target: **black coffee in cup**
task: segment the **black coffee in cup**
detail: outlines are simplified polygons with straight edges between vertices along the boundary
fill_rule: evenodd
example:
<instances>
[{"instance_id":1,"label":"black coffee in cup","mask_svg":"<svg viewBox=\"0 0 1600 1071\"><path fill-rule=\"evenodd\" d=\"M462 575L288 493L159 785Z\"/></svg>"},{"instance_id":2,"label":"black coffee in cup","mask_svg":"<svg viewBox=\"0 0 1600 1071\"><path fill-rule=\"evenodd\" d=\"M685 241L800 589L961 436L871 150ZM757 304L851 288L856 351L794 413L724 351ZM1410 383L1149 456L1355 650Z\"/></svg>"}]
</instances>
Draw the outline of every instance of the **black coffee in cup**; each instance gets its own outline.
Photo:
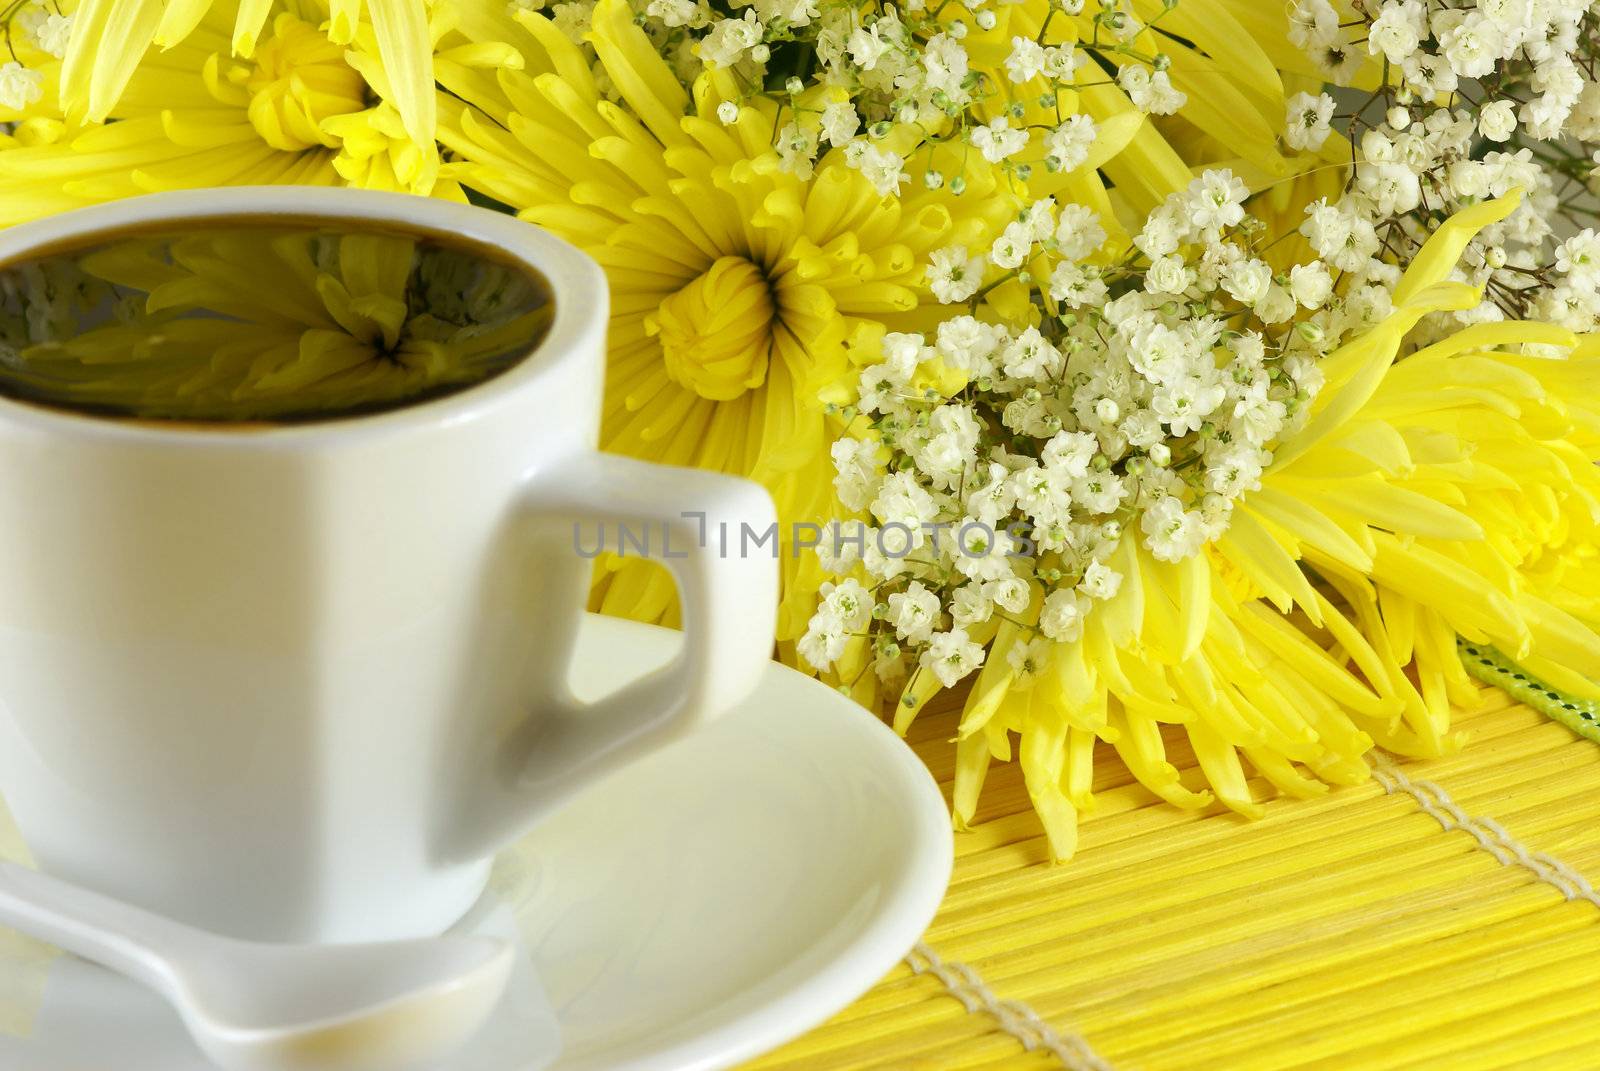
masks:
<instances>
[{"instance_id":1,"label":"black coffee in cup","mask_svg":"<svg viewBox=\"0 0 1600 1071\"><path fill-rule=\"evenodd\" d=\"M33 252L0 266L0 396L96 415L159 421L243 423L287 423L327 420L388 410L455 393L498 375L531 353L549 327L554 309L547 281L484 246L451 236L359 221L240 217L120 231Z\"/></svg>"}]
</instances>

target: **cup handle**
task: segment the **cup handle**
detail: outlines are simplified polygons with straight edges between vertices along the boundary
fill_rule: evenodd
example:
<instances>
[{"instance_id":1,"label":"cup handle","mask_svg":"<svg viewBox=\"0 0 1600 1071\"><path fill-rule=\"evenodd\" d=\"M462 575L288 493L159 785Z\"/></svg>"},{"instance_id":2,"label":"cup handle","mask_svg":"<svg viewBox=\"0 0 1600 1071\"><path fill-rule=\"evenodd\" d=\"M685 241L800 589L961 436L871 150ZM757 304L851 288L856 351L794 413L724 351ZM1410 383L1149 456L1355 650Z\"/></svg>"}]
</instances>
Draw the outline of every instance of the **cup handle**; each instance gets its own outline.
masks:
<instances>
[{"instance_id":1,"label":"cup handle","mask_svg":"<svg viewBox=\"0 0 1600 1071\"><path fill-rule=\"evenodd\" d=\"M522 833L543 814L586 785L657 750L730 709L752 691L772 656L779 581L773 553L755 544L777 523L772 499L757 483L725 475L598 453L581 454L535 476L525 488L521 515L535 521L597 522L605 534L604 547L617 552L621 528L650 533L650 556L668 567L676 580L682 608L684 647L671 663L594 703L585 704L570 696L521 731L503 754L509 764L495 780L515 787L478 821L469 855L495 850ZM656 552L655 535L666 532L666 557ZM748 556L740 526L751 528Z\"/></svg>"}]
</instances>

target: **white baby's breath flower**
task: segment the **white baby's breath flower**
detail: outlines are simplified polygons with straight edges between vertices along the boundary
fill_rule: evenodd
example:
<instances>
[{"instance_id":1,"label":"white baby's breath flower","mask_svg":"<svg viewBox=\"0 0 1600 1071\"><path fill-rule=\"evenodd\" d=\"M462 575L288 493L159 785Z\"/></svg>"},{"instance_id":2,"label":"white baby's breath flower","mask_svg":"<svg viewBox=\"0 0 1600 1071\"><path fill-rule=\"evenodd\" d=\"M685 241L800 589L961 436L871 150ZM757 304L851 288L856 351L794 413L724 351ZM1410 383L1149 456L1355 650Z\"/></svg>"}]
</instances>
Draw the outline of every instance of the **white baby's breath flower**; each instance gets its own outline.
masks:
<instances>
[{"instance_id":1,"label":"white baby's breath flower","mask_svg":"<svg viewBox=\"0 0 1600 1071\"><path fill-rule=\"evenodd\" d=\"M34 42L40 50L56 58L64 58L71 35L73 18L70 14L45 11L34 11L27 29Z\"/></svg>"},{"instance_id":2,"label":"white baby's breath flower","mask_svg":"<svg viewBox=\"0 0 1600 1071\"><path fill-rule=\"evenodd\" d=\"M812 666L819 671L827 671L842 654L850 639L842 622L834 611L824 603L810 618L806 632L797 643L798 653Z\"/></svg>"},{"instance_id":3,"label":"white baby's breath flower","mask_svg":"<svg viewBox=\"0 0 1600 1071\"><path fill-rule=\"evenodd\" d=\"M1259 447L1246 443L1237 443L1221 448L1206 458L1206 488L1213 493L1235 498L1245 492L1259 489L1263 463L1262 452Z\"/></svg>"},{"instance_id":4,"label":"white baby's breath flower","mask_svg":"<svg viewBox=\"0 0 1600 1071\"><path fill-rule=\"evenodd\" d=\"M1355 185L1373 204L1380 216L1404 215L1421 204L1422 194L1420 178L1416 171L1402 161L1374 161L1370 158L1358 171Z\"/></svg>"},{"instance_id":5,"label":"white baby's breath flower","mask_svg":"<svg viewBox=\"0 0 1600 1071\"><path fill-rule=\"evenodd\" d=\"M1291 148L1306 150L1318 150L1331 132L1330 122L1335 108L1335 102L1326 94L1313 95L1301 92L1294 95L1287 101L1286 124L1284 138Z\"/></svg>"},{"instance_id":6,"label":"white baby's breath flower","mask_svg":"<svg viewBox=\"0 0 1600 1071\"><path fill-rule=\"evenodd\" d=\"M27 68L14 60L0 66L0 107L21 111L41 99L43 92L43 77L41 72Z\"/></svg>"},{"instance_id":7,"label":"white baby's breath flower","mask_svg":"<svg viewBox=\"0 0 1600 1071\"><path fill-rule=\"evenodd\" d=\"M1057 246L1057 253L1077 261L1086 258L1096 251L1106 241L1106 233L1100 222L1098 214L1086 206L1074 203L1060 205L1054 238Z\"/></svg>"},{"instance_id":8,"label":"white baby's breath flower","mask_svg":"<svg viewBox=\"0 0 1600 1071\"><path fill-rule=\"evenodd\" d=\"M836 584L824 583L821 588L822 602L822 611L844 631L850 633L858 632L865 628L870 619L873 605L872 597L857 580L850 578Z\"/></svg>"},{"instance_id":9,"label":"white baby's breath flower","mask_svg":"<svg viewBox=\"0 0 1600 1071\"><path fill-rule=\"evenodd\" d=\"M1491 73L1504 45L1504 33L1499 26L1480 12L1442 9L1435 12L1430 26L1455 74L1461 78L1481 78Z\"/></svg>"},{"instance_id":10,"label":"white baby's breath flower","mask_svg":"<svg viewBox=\"0 0 1600 1071\"><path fill-rule=\"evenodd\" d=\"M1036 200L1019 214L1019 220L1026 224L1030 241L1043 242L1053 237L1056 226L1056 205L1053 197L1044 197Z\"/></svg>"},{"instance_id":11,"label":"white baby's breath flower","mask_svg":"<svg viewBox=\"0 0 1600 1071\"><path fill-rule=\"evenodd\" d=\"M881 196L893 195L908 178L904 173L904 159L898 154L861 139L857 139L845 146L846 163L862 173Z\"/></svg>"},{"instance_id":12,"label":"white baby's breath flower","mask_svg":"<svg viewBox=\"0 0 1600 1071\"><path fill-rule=\"evenodd\" d=\"M986 622L993 616L994 603L984 592L984 584L968 582L956 588L951 598L950 607L951 618L956 627L969 629L973 626Z\"/></svg>"},{"instance_id":13,"label":"white baby's breath flower","mask_svg":"<svg viewBox=\"0 0 1600 1071\"><path fill-rule=\"evenodd\" d=\"M1186 192L1190 220L1194 226L1202 230L1216 231L1235 226L1244 219L1243 202L1248 195L1248 188L1229 169L1207 171L1197 179L1192 180Z\"/></svg>"},{"instance_id":14,"label":"white baby's breath flower","mask_svg":"<svg viewBox=\"0 0 1600 1071\"><path fill-rule=\"evenodd\" d=\"M979 126L972 130L969 136L972 145L991 163L999 163L1023 150L1028 142L1027 130L1012 129L1006 116L996 116L987 125Z\"/></svg>"},{"instance_id":15,"label":"white baby's breath flower","mask_svg":"<svg viewBox=\"0 0 1600 1071\"><path fill-rule=\"evenodd\" d=\"M912 580L904 591L892 594L887 598L888 615L887 619L901 640L913 644L922 644L927 642L941 622L942 612L939 598L920 581Z\"/></svg>"},{"instance_id":16,"label":"white baby's breath flower","mask_svg":"<svg viewBox=\"0 0 1600 1071\"><path fill-rule=\"evenodd\" d=\"M832 101L823 108L820 120L820 136L835 146L845 146L856 134L860 126L859 116L850 101Z\"/></svg>"},{"instance_id":17,"label":"white baby's breath flower","mask_svg":"<svg viewBox=\"0 0 1600 1071\"><path fill-rule=\"evenodd\" d=\"M1272 282L1271 268L1265 262L1252 258L1237 261L1226 269L1222 279L1223 287L1233 298L1246 305L1253 305L1263 299L1267 294Z\"/></svg>"},{"instance_id":18,"label":"white baby's breath flower","mask_svg":"<svg viewBox=\"0 0 1600 1071\"><path fill-rule=\"evenodd\" d=\"M892 39L881 31L890 24L884 19L869 27L863 26L856 28L849 38L846 46L853 61L864 71L872 71L893 45Z\"/></svg>"},{"instance_id":19,"label":"white baby's breath flower","mask_svg":"<svg viewBox=\"0 0 1600 1071\"><path fill-rule=\"evenodd\" d=\"M957 315L941 322L937 330L936 352L951 366L976 375L986 372L992 364L991 358L1003 330L994 325L988 324L970 315Z\"/></svg>"},{"instance_id":20,"label":"white baby's breath flower","mask_svg":"<svg viewBox=\"0 0 1600 1071\"><path fill-rule=\"evenodd\" d=\"M805 180L811 177L818 148L815 135L792 121L779 132L775 144L783 170Z\"/></svg>"},{"instance_id":21,"label":"white baby's breath flower","mask_svg":"<svg viewBox=\"0 0 1600 1071\"><path fill-rule=\"evenodd\" d=\"M1018 36L1012 38L1011 51L1005 62L1008 77L1015 83L1026 82L1038 76L1043 70L1046 58L1045 48L1033 38Z\"/></svg>"},{"instance_id":22,"label":"white baby's breath flower","mask_svg":"<svg viewBox=\"0 0 1600 1071\"><path fill-rule=\"evenodd\" d=\"M983 664L984 658L984 649L971 641L965 629L957 628L936 634L931 638L920 660L920 664L931 671L944 687L952 687L964 677Z\"/></svg>"},{"instance_id":23,"label":"white baby's breath flower","mask_svg":"<svg viewBox=\"0 0 1600 1071\"><path fill-rule=\"evenodd\" d=\"M1170 496L1161 499L1144 513L1141 522L1147 547L1158 560L1173 562L1180 561L1197 552L1204 543L1204 533L1200 513L1186 510L1179 499Z\"/></svg>"},{"instance_id":24,"label":"white baby's breath flower","mask_svg":"<svg viewBox=\"0 0 1600 1071\"><path fill-rule=\"evenodd\" d=\"M1044 136L1044 144L1048 160L1055 170L1069 172L1076 169L1086 161L1097 132L1096 125L1090 117L1082 114L1069 117Z\"/></svg>"},{"instance_id":25,"label":"white baby's breath flower","mask_svg":"<svg viewBox=\"0 0 1600 1071\"><path fill-rule=\"evenodd\" d=\"M1289 36L1292 43L1303 50L1310 51L1338 39L1339 19L1338 14L1326 0L1291 0L1289 7Z\"/></svg>"},{"instance_id":26,"label":"white baby's breath flower","mask_svg":"<svg viewBox=\"0 0 1600 1071\"><path fill-rule=\"evenodd\" d=\"M683 27L696 22L700 16L700 12L694 0L651 0L646 9L646 14L650 17L658 20L667 27Z\"/></svg>"},{"instance_id":27,"label":"white baby's breath flower","mask_svg":"<svg viewBox=\"0 0 1600 1071\"><path fill-rule=\"evenodd\" d=\"M1059 642L1071 642L1077 640L1082 632L1083 620L1089 605L1088 600L1073 590L1062 588L1052 592L1045 598L1039 620L1039 626L1044 635Z\"/></svg>"},{"instance_id":28,"label":"white baby's breath flower","mask_svg":"<svg viewBox=\"0 0 1600 1071\"><path fill-rule=\"evenodd\" d=\"M968 257L966 248L962 246L952 246L934 251L931 255L927 276L928 286L937 299L946 304L966 301L981 287L984 273L984 261L982 257Z\"/></svg>"},{"instance_id":29,"label":"white baby's breath flower","mask_svg":"<svg viewBox=\"0 0 1600 1071\"><path fill-rule=\"evenodd\" d=\"M1060 366L1063 357L1056 347L1041 335L1037 328L1030 326L1017 335L1002 351L1002 365L1006 375L1014 379L1037 380L1051 378Z\"/></svg>"},{"instance_id":30,"label":"white baby's breath flower","mask_svg":"<svg viewBox=\"0 0 1600 1071\"><path fill-rule=\"evenodd\" d=\"M1093 599L1102 600L1113 598L1119 590L1123 579L1122 575L1098 560L1088 563L1078 586L1078 590Z\"/></svg>"},{"instance_id":31,"label":"white baby's breath flower","mask_svg":"<svg viewBox=\"0 0 1600 1071\"><path fill-rule=\"evenodd\" d=\"M1033 241L1031 229L1027 223L1019 221L1008 225L992 245L989 255L990 261L996 266L1003 269L1013 269L1019 267L1028 256L1031 250Z\"/></svg>"},{"instance_id":32,"label":"white baby's breath flower","mask_svg":"<svg viewBox=\"0 0 1600 1071\"><path fill-rule=\"evenodd\" d=\"M1586 228L1562 242L1556 249L1554 261L1557 270L1591 283L1600 282L1600 237L1593 228Z\"/></svg>"},{"instance_id":33,"label":"white baby's breath flower","mask_svg":"<svg viewBox=\"0 0 1600 1071\"><path fill-rule=\"evenodd\" d=\"M1453 92L1459 87L1459 79L1454 69L1444 57L1424 52L1418 52L1407 58L1401 66L1406 83L1419 96L1425 99Z\"/></svg>"},{"instance_id":34,"label":"white baby's breath flower","mask_svg":"<svg viewBox=\"0 0 1600 1071\"><path fill-rule=\"evenodd\" d=\"M1175 113L1187 100L1187 96L1174 87L1165 71L1152 72L1142 65L1130 64L1122 68L1117 77L1118 84L1136 108L1154 114L1163 115Z\"/></svg>"},{"instance_id":35,"label":"white baby's breath flower","mask_svg":"<svg viewBox=\"0 0 1600 1071\"><path fill-rule=\"evenodd\" d=\"M761 42L764 28L758 19L754 8L746 9L742 18L726 18L717 22L699 44L700 57L713 68L724 68L733 66L750 50Z\"/></svg>"},{"instance_id":36,"label":"white baby's breath flower","mask_svg":"<svg viewBox=\"0 0 1600 1071\"><path fill-rule=\"evenodd\" d=\"M1046 47L1044 51L1043 72L1049 79L1066 84L1072 81L1077 71L1086 61L1083 55L1070 45Z\"/></svg>"},{"instance_id":37,"label":"white baby's breath flower","mask_svg":"<svg viewBox=\"0 0 1600 1071\"><path fill-rule=\"evenodd\" d=\"M1104 300L1108 291L1104 281L1088 266L1065 259L1053 269L1048 282L1048 293L1053 300L1072 308L1099 306Z\"/></svg>"},{"instance_id":38,"label":"white baby's breath flower","mask_svg":"<svg viewBox=\"0 0 1600 1071\"><path fill-rule=\"evenodd\" d=\"M942 93L955 105L966 104L970 95L964 83L969 71L969 59L966 49L953 34L954 29L964 29L965 23L956 23L951 32L939 33L932 36L923 47L922 63L925 74L925 86L929 94Z\"/></svg>"},{"instance_id":39,"label":"white baby's breath flower","mask_svg":"<svg viewBox=\"0 0 1600 1071\"><path fill-rule=\"evenodd\" d=\"M1194 274L1182 257L1174 254L1154 258L1145 276L1145 289L1153 293L1175 295L1183 294L1194 281Z\"/></svg>"},{"instance_id":40,"label":"white baby's breath flower","mask_svg":"<svg viewBox=\"0 0 1600 1071\"><path fill-rule=\"evenodd\" d=\"M1012 576L987 584L987 590L994 603L1009 613L1020 614L1026 611L1031 601L1032 593L1027 582L1018 577Z\"/></svg>"},{"instance_id":41,"label":"white baby's breath flower","mask_svg":"<svg viewBox=\"0 0 1600 1071\"><path fill-rule=\"evenodd\" d=\"M1041 463L1052 473L1068 480L1080 478L1087 474L1098 449L1098 442L1094 436L1083 432L1062 431L1051 437L1040 452Z\"/></svg>"},{"instance_id":42,"label":"white baby's breath flower","mask_svg":"<svg viewBox=\"0 0 1600 1071\"><path fill-rule=\"evenodd\" d=\"M1307 309L1316 309L1321 307L1332 293L1332 278L1326 267L1321 263L1314 263L1296 265L1289 270L1290 290L1295 300Z\"/></svg>"},{"instance_id":43,"label":"white baby's breath flower","mask_svg":"<svg viewBox=\"0 0 1600 1071\"><path fill-rule=\"evenodd\" d=\"M939 506L929 491L922 486L912 472L902 471L887 476L882 482L869 507L871 513L883 526L897 525L909 530L909 549L920 547L926 539L924 525L935 522L939 513Z\"/></svg>"},{"instance_id":44,"label":"white baby's breath flower","mask_svg":"<svg viewBox=\"0 0 1600 1071\"><path fill-rule=\"evenodd\" d=\"M754 6L760 19L768 23L780 21L796 27L806 26L821 16L815 0L755 0Z\"/></svg>"},{"instance_id":45,"label":"white baby's breath flower","mask_svg":"<svg viewBox=\"0 0 1600 1071\"><path fill-rule=\"evenodd\" d=\"M1479 110L1478 129L1484 138L1497 142L1506 142L1515 131L1517 123L1514 103L1506 98L1488 102Z\"/></svg>"},{"instance_id":46,"label":"white baby's breath flower","mask_svg":"<svg viewBox=\"0 0 1600 1071\"><path fill-rule=\"evenodd\" d=\"M1011 688L1024 691L1034 686L1039 675L1049 664L1053 648L1048 641L1040 637L1032 637L1013 644L1007 652L1007 664L1013 674Z\"/></svg>"},{"instance_id":47,"label":"white baby's breath flower","mask_svg":"<svg viewBox=\"0 0 1600 1071\"><path fill-rule=\"evenodd\" d=\"M1368 52L1375 56L1382 53L1392 65L1400 65L1417 50L1422 39L1428 32L1426 8L1420 0L1387 0L1380 9L1378 17L1368 27Z\"/></svg>"},{"instance_id":48,"label":"white baby's breath flower","mask_svg":"<svg viewBox=\"0 0 1600 1071\"><path fill-rule=\"evenodd\" d=\"M865 509L876 493L880 474L882 446L878 440L845 437L834 441L830 450L835 469L834 485L842 503L852 511Z\"/></svg>"}]
</instances>

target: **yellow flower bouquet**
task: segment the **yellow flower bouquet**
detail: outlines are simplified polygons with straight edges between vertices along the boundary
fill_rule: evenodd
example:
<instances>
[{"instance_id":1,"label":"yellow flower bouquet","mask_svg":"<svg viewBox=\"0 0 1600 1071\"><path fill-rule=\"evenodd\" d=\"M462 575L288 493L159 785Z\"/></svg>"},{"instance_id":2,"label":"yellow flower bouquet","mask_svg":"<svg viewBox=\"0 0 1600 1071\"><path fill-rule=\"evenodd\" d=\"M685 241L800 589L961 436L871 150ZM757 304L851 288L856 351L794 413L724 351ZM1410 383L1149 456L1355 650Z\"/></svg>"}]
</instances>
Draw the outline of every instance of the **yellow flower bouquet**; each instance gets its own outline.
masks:
<instances>
[{"instance_id":1,"label":"yellow flower bouquet","mask_svg":"<svg viewBox=\"0 0 1600 1071\"><path fill-rule=\"evenodd\" d=\"M1097 758L1109 748L1172 805L1256 812L1246 768L1288 795L1366 779L1371 749L1430 756L1455 745L1449 712L1472 694L1456 643L1493 645L1555 691L1600 698L1600 235L1600 153L1600 15L1579 0L1336 0L554 0L15 0L0 11L0 225L141 192L236 183L335 183L478 201L556 232L599 260L613 289L604 445L614 451L753 477L772 491L784 523L780 654L905 727L939 690L968 687L956 747L955 820L971 819L988 764L1016 756L1056 856L1071 856ZM595 606L645 620L674 620L671 584L648 562L607 559L596 576ZM1184 785L1164 751L1169 733L1186 735L1209 786Z\"/></svg>"}]
</instances>

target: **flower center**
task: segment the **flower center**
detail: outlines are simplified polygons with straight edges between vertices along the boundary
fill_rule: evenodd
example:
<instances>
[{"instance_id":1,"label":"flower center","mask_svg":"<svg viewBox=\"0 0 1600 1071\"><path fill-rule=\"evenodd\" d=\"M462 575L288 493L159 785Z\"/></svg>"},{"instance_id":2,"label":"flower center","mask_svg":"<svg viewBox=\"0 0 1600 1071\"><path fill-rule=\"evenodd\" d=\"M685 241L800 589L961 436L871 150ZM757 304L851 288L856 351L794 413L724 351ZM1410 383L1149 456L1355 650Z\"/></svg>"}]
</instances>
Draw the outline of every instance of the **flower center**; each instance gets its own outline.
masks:
<instances>
[{"instance_id":1,"label":"flower center","mask_svg":"<svg viewBox=\"0 0 1600 1071\"><path fill-rule=\"evenodd\" d=\"M760 269L744 257L728 256L715 261L702 275L663 301L646 322L646 330L659 337L669 378L709 400L724 401L733 399L765 382L775 308L769 284Z\"/></svg>"},{"instance_id":2,"label":"flower center","mask_svg":"<svg viewBox=\"0 0 1600 1071\"><path fill-rule=\"evenodd\" d=\"M286 12L275 20L272 34L256 48L253 71L240 72L242 87L250 96L248 117L262 139L277 150L299 151L319 146L338 147L339 140L322 129L323 119L366 109L366 84L361 74L344 61L345 47L335 44L312 25Z\"/></svg>"}]
</instances>

